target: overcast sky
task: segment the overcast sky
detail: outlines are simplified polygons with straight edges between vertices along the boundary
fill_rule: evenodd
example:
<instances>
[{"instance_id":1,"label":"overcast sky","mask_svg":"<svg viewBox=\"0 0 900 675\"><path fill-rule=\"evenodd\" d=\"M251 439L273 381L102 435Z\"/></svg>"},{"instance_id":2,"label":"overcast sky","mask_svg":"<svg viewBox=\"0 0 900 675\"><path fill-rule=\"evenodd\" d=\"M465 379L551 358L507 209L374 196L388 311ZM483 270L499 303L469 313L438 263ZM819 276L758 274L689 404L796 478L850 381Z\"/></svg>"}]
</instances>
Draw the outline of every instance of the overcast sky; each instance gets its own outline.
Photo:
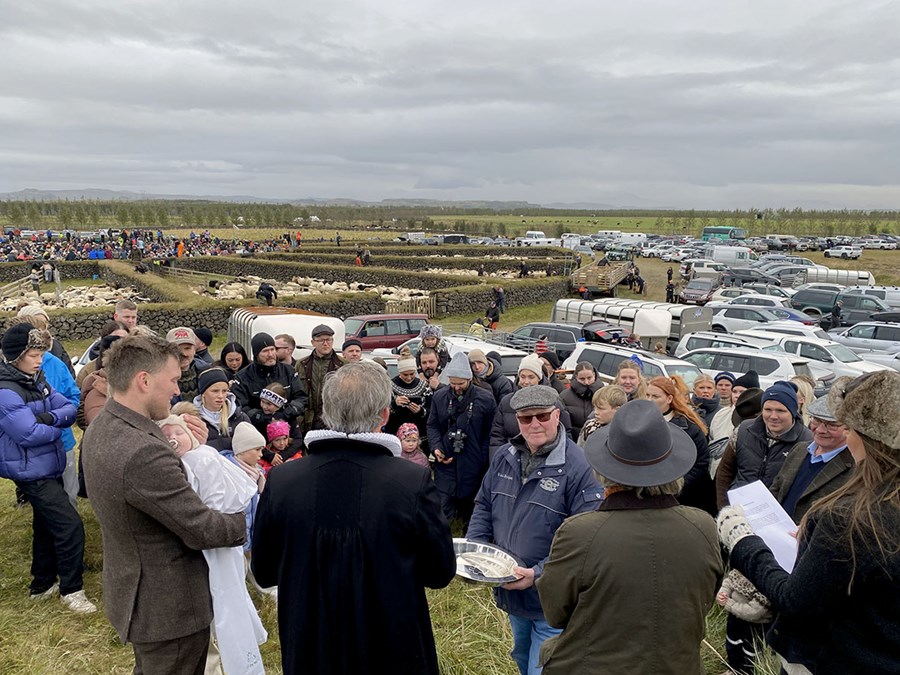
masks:
<instances>
[{"instance_id":1,"label":"overcast sky","mask_svg":"<svg viewBox=\"0 0 900 675\"><path fill-rule=\"evenodd\" d=\"M407 0L320 3L229 0L0 1L0 190L99 188L166 193L296 198L305 197L479 199L712 208L812 205L857 208L900 208L900 2L659 1Z\"/></svg>"}]
</instances>

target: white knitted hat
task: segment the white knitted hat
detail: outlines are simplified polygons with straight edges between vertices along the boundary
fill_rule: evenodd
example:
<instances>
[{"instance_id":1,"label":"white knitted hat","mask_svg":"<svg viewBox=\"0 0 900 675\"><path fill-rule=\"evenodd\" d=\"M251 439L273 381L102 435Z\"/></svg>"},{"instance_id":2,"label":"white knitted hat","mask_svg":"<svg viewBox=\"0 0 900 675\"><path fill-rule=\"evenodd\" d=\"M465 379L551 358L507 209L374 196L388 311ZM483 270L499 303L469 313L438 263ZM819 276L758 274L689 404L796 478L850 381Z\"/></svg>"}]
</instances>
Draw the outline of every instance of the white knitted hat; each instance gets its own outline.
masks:
<instances>
[{"instance_id":1,"label":"white knitted hat","mask_svg":"<svg viewBox=\"0 0 900 675\"><path fill-rule=\"evenodd\" d=\"M251 450L266 446L266 441L262 434L249 422L240 422L235 428L232 440L232 449L236 455Z\"/></svg>"}]
</instances>

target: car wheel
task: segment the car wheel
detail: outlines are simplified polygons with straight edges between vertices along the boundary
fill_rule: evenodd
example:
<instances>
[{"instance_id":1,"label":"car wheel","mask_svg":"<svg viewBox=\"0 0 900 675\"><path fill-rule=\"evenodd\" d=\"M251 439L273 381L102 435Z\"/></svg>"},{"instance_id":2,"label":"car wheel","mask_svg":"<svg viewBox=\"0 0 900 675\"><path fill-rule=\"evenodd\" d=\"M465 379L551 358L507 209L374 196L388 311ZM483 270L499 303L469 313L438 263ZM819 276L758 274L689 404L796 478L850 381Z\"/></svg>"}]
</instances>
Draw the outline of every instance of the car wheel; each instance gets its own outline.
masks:
<instances>
[{"instance_id":1,"label":"car wheel","mask_svg":"<svg viewBox=\"0 0 900 675\"><path fill-rule=\"evenodd\" d=\"M718 324L711 326L711 331L718 333L727 333L727 329L723 326Z\"/></svg>"},{"instance_id":2,"label":"car wheel","mask_svg":"<svg viewBox=\"0 0 900 675\"><path fill-rule=\"evenodd\" d=\"M823 315L822 313L818 308L812 307L805 307L802 311L809 316L814 317Z\"/></svg>"},{"instance_id":3,"label":"car wheel","mask_svg":"<svg viewBox=\"0 0 900 675\"><path fill-rule=\"evenodd\" d=\"M841 259L847 259L848 255L847 253L843 253L841 257L843 258Z\"/></svg>"},{"instance_id":4,"label":"car wheel","mask_svg":"<svg viewBox=\"0 0 900 675\"><path fill-rule=\"evenodd\" d=\"M824 255L824 257L828 258L831 257L829 253L825 252Z\"/></svg>"}]
</instances>

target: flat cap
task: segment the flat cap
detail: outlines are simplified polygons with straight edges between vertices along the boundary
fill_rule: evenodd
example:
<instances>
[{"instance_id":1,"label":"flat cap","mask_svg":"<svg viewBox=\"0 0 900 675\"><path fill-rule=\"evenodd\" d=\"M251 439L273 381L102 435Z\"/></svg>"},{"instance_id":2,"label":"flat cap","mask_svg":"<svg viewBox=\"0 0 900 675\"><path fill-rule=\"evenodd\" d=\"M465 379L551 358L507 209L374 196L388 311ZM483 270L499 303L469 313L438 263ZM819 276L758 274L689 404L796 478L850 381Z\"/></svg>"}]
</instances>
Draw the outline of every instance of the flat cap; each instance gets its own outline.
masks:
<instances>
[{"instance_id":1,"label":"flat cap","mask_svg":"<svg viewBox=\"0 0 900 675\"><path fill-rule=\"evenodd\" d=\"M535 385L523 388L514 393L510 401L511 406L514 411L518 411L531 408L547 408L556 407L559 400L558 392L551 387L543 385Z\"/></svg>"},{"instance_id":2,"label":"flat cap","mask_svg":"<svg viewBox=\"0 0 900 675\"><path fill-rule=\"evenodd\" d=\"M323 335L334 336L334 330L327 325L323 324L319 324L312 329L311 333L311 337L315 338Z\"/></svg>"}]
</instances>

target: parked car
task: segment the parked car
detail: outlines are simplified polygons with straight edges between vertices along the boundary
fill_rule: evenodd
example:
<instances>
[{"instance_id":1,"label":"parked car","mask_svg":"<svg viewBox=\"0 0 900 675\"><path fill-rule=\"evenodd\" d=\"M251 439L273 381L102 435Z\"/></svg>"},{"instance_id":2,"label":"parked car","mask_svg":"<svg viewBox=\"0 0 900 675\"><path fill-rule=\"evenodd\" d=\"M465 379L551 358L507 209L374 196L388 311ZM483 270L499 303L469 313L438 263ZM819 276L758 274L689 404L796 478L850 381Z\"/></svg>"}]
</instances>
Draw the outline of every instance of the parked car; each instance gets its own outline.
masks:
<instances>
[{"instance_id":1,"label":"parked car","mask_svg":"<svg viewBox=\"0 0 900 675\"><path fill-rule=\"evenodd\" d=\"M831 340L794 336L782 336L775 342L776 347L786 352L799 355L819 364L833 374L835 378L844 376L857 377L861 375L883 369L883 367L875 364L866 362L852 350L845 346Z\"/></svg>"},{"instance_id":2,"label":"parked car","mask_svg":"<svg viewBox=\"0 0 900 675\"><path fill-rule=\"evenodd\" d=\"M766 308L759 307L722 305L713 309L712 330L716 332L728 333L779 320L775 315Z\"/></svg>"},{"instance_id":3,"label":"parked car","mask_svg":"<svg viewBox=\"0 0 900 675\"><path fill-rule=\"evenodd\" d=\"M682 289L679 295L679 302L686 304L704 305L709 301L719 285L715 279L707 278L694 278Z\"/></svg>"},{"instance_id":4,"label":"parked car","mask_svg":"<svg viewBox=\"0 0 900 675\"><path fill-rule=\"evenodd\" d=\"M765 273L777 278L782 286L791 286L796 278L801 275L805 275L808 270L813 268L806 265L799 265L791 263L764 269Z\"/></svg>"},{"instance_id":5,"label":"parked car","mask_svg":"<svg viewBox=\"0 0 900 675\"><path fill-rule=\"evenodd\" d=\"M824 258L858 259L862 254L862 248L853 246L835 246L824 251Z\"/></svg>"},{"instance_id":6,"label":"parked car","mask_svg":"<svg viewBox=\"0 0 900 675\"><path fill-rule=\"evenodd\" d=\"M844 290L845 294L865 295L879 298L881 300L892 309L900 308L900 287L894 286L851 286Z\"/></svg>"},{"instance_id":7,"label":"parked car","mask_svg":"<svg viewBox=\"0 0 900 675\"><path fill-rule=\"evenodd\" d=\"M750 290L746 287L724 287L716 290L711 297L711 302L717 302L726 303L730 300L751 293L756 293L756 291Z\"/></svg>"},{"instance_id":8,"label":"parked car","mask_svg":"<svg viewBox=\"0 0 900 675\"><path fill-rule=\"evenodd\" d=\"M673 355L678 358L691 351L704 348L760 348L771 344L770 340L765 338L722 333L709 331L698 331L684 336L677 344L673 351Z\"/></svg>"},{"instance_id":9,"label":"parked car","mask_svg":"<svg viewBox=\"0 0 900 675\"><path fill-rule=\"evenodd\" d=\"M782 285L780 280L776 277L760 270L748 267L742 268L730 267L726 272L724 276L724 284L732 286L741 286L746 283L763 283L771 285Z\"/></svg>"},{"instance_id":10,"label":"parked car","mask_svg":"<svg viewBox=\"0 0 900 675\"><path fill-rule=\"evenodd\" d=\"M742 288L747 292L753 292L765 295L776 296L788 299L796 292L793 288L787 288L771 284L755 283L745 284Z\"/></svg>"},{"instance_id":11,"label":"parked car","mask_svg":"<svg viewBox=\"0 0 900 675\"><path fill-rule=\"evenodd\" d=\"M808 359L781 351L768 351L757 349L727 347L723 348L706 348L690 351L683 356L683 360L696 366L702 371L713 376L718 372L727 371L739 376L751 370L758 372L761 387L765 389L780 380L787 380L797 375L806 375L817 381L817 395L823 395L834 378L823 371L817 372L810 368Z\"/></svg>"},{"instance_id":12,"label":"parked car","mask_svg":"<svg viewBox=\"0 0 900 675\"><path fill-rule=\"evenodd\" d=\"M867 362L900 371L900 352L891 353L879 352L868 352L860 355Z\"/></svg>"},{"instance_id":13,"label":"parked car","mask_svg":"<svg viewBox=\"0 0 900 675\"><path fill-rule=\"evenodd\" d=\"M824 290L833 291L839 293L845 290L846 286L841 284L825 282L808 282L792 288L795 293L804 290Z\"/></svg>"},{"instance_id":14,"label":"parked car","mask_svg":"<svg viewBox=\"0 0 900 675\"><path fill-rule=\"evenodd\" d=\"M897 247L896 243L882 239L870 239L861 241L861 246L867 249L892 250L896 250Z\"/></svg>"},{"instance_id":15,"label":"parked car","mask_svg":"<svg viewBox=\"0 0 900 675\"><path fill-rule=\"evenodd\" d=\"M600 378L607 383L614 382L620 362L635 356L641 359L644 376L648 379L658 376L680 375L690 388L700 373L697 367L682 360L641 350L631 349L615 345L580 342L574 351L562 364L563 370L574 370L575 365L581 361L587 361L593 364L597 370Z\"/></svg>"},{"instance_id":16,"label":"parked car","mask_svg":"<svg viewBox=\"0 0 900 675\"><path fill-rule=\"evenodd\" d=\"M775 322L762 325L756 325L746 329L739 330L734 334L744 336L756 336L760 333L768 334L773 333L792 335L813 337L827 340L832 338L822 328L817 325L808 325L793 321L780 320Z\"/></svg>"},{"instance_id":17,"label":"parked car","mask_svg":"<svg viewBox=\"0 0 900 675\"><path fill-rule=\"evenodd\" d=\"M806 325L815 326L819 325L820 319L791 308L779 307L768 307L767 309L780 320L786 321L799 322Z\"/></svg>"},{"instance_id":18,"label":"parked car","mask_svg":"<svg viewBox=\"0 0 900 675\"><path fill-rule=\"evenodd\" d=\"M786 299L782 297L772 296L755 293L753 294L747 294L739 296L728 301L727 304L740 306L745 305L767 307L776 307L781 308L785 307Z\"/></svg>"},{"instance_id":19,"label":"parked car","mask_svg":"<svg viewBox=\"0 0 900 675\"><path fill-rule=\"evenodd\" d=\"M355 337L361 341L363 350L371 350L377 348L392 348L418 335L422 327L429 322L426 314L374 314L353 316L344 319L345 337Z\"/></svg>"},{"instance_id":20,"label":"parked car","mask_svg":"<svg viewBox=\"0 0 900 675\"><path fill-rule=\"evenodd\" d=\"M582 326L571 324L534 322L522 326L507 334L497 335L496 339L508 346L530 352L534 352L538 342L542 342L544 347L555 352L561 361L568 357L574 349L575 343L582 338Z\"/></svg>"},{"instance_id":21,"label":"parked car","mask_svg":"<svg viewBox=\"0 0 900 675\"><path fill-rule=\"evenodd\" d=\"M581 336L588 342L597 342L613 344L618 343L627 338L631 335L631 331L627 328L623 326L613 324L602 320L586 322L581 328Z\"/></svg>"},{"instance_id":22,"label":"parked car","mask_svg":"<svg viewBox=\"0 0 900 675\"><path fill-rule=\"evenodd\" d=\"M895 353L900 352L900 323L891 323L869 322L859 322L850 328L838 329L828 332L831 339L859 352L874 352Z\"/></svg>"},{"instance_id":23,"label":"parked car","mask_svg":"<svg viewBox=\"0 0 900 675\"><path fill-rule=\"evenodd\" d=\"M841 325L853 325L858 322L868 320L873 313L886 311L890 309L885 303L877 298L861 295L857 295L821 290L809 289L799 291L791 298L790 303L793 308L813 316L828 315L838 300L843 302L841 317Z\"/></svg>"}]
</instances>

